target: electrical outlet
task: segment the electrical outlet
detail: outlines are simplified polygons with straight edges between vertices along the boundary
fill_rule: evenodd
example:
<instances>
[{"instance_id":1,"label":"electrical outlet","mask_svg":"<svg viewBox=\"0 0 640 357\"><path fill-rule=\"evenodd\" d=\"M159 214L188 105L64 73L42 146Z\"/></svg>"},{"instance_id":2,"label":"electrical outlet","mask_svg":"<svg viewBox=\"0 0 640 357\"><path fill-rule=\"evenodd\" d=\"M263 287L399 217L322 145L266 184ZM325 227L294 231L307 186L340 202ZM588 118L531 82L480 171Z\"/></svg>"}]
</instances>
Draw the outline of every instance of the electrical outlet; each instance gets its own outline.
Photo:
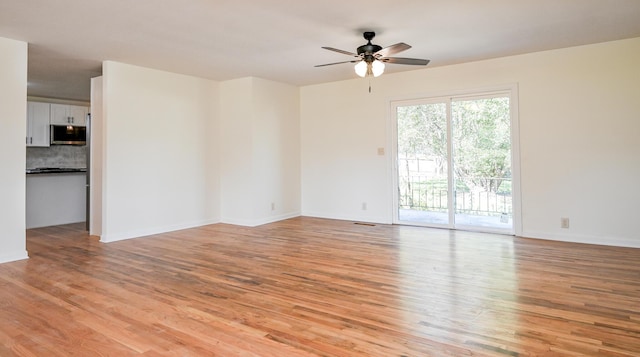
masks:
<instances>
[{"instance_id":1,"label":"electrical outlet","mask_svg":"<svg viewBox=\"0 0 640 357\"><path fill-rule=\"evenodd\" d=\"M367 210L367 204L368 203L364 202L362 204L362 210Z\"/></svg>"},{"instance_id":2,"label":"electrical outlet","mask_svg":"<svg viewBox=\"0 0 640 357\"><path fill-rule=\"evenodd\" d=\"M275 204L273 201L271 204L271 210L274 211L275 209Z\"/></svg>"},{"instance_id":3,"label":"electrical outlet","mask_svg":"<svg viewBox=\"0 0 640 357\"><path fill-rule=\"evenodd\" d=\"M562 217L561 220L561 228L566 229L568 229L570 226L570 222L569 218L565 217Z\"/></svg>"},{"instance_id":4,"label":"electrical outlet","mask_svg":"<svg viewBox=\"0 0 640 357\"><path fill-rule=\"evenodd\" d=\"M385 151L384 147L381 147L377 149L377 153L379 156L383 156L385 155Z\"/></svg>"}]
</instances>

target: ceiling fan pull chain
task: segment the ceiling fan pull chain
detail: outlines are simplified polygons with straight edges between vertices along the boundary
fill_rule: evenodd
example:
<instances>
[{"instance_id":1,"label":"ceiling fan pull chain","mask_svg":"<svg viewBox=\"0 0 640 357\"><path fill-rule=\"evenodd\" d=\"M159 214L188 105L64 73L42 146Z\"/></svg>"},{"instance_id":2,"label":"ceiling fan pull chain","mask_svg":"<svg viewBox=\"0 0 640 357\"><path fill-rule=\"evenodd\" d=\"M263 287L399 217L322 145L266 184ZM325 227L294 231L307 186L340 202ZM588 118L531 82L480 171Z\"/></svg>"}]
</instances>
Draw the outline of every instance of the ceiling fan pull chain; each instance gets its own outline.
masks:
<instances>
[{"instance_id":1,"label":"ceiling fan pull chain","mask_svg":"<svg viewBox=\"0 0 640 357\"><path fill-rule=\"evenodd\" d=\"M369 78L369 93L371 93L371 81Z\"/></svg>"}]
</instances>

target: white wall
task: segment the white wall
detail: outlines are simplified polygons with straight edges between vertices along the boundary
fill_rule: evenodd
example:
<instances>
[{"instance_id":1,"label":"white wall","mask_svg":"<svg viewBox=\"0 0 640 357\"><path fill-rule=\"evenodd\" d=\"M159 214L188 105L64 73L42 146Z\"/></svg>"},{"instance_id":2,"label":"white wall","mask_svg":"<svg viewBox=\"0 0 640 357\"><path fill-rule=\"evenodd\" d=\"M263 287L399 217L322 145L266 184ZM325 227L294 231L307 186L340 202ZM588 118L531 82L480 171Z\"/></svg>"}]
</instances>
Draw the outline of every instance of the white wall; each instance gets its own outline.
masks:
<instances>
[{"instance_id":1,"label":"white wall","mask_svg":"<svg viewBox=\"0 0 640 357\"><path fill-rule=\"evenodd\" d=\"M257 78L253 78L254 122L253 130L254 142L252 146L255 165L255 191L254 216L258 223L264 223L271 222L300 215L300 132L299 91L298 87Z\"/></svg>"},{"instance_id":2,"label":"white wall","mask_svg":"<svg viewBox=\"0 0 640 357\"><path fill-rule=\"evenodd\" d=\"M101 240L106 242L219 222L220 214L218 131L218 83L214 81L139 67L106 60L103 64L103 98L102 231Z\"/></svg>"},{"instance_id":3,"label":"white wall","mask_svg":"<svg viewBox=\"0 0 640 357\"><path fill-rule=\"evenodd\" d=\"M377 147L385 147L390 152L389 104L391 100L429 96L515 83L519 89L519 107L523 236L582 242L640 247L634 222L640 197L640 189L636 183L640 174L640 75L640 38L625 40L443 67L436 67L382 76L371 80L372 93L368 93L369 79L360 79L303 87L301 93L302 215L390 223L392 211L391 158L377 156ZM570 217L571 229L560 229L560 217ZM368 211L361 210L362 202L368 202Z\"/></svg>"},{"instance_id":4,"label":"white wall","mask_svg":"<svg viewBox=\"0 0 640 357\"><path fill-rule=\"evenodd\" d=\"M102 236L102 186L104 145L103 140L104 129L103 124L103 78L100 76L91 79L91 107L90 111L91 115L90 126L90 163L89 161L90 189L89 199L90 203L89 224L89 233L92 235Z\"/></svg>"},{"instance_id":5,"label":"white wall","mask_svg":"<svg viewBox=\"0 0 640 357\"><path fill-rule=\"evenodd\" d=\"M260 224L299 214L324 217L389 223L391 219L391 176L389 101L518 83L519 102L523 236L640 247L634 223L640 191L635 182L640 175L640 102L637 97L640 92L640 38L625 40L444 67L436 67L384 76L371 80L373 92L369 94L367 78L297 88L252 77L222 83L112 62L105 62L103 84L102 241L111 241L223 221L248 225ZM0 208L0 262L26 258L24 233L25 165L24 134L26 110L26 43L0 38L0 125L0 161L3 166L0 189L3 204ZM559 229L560 216L571 218L571 229ZM376 149L385 147L387 155L379 156ZM363 202L367 202L367 211L360 209Z\"/></svg>"},{"instance_id":6,"label":"white wall","mask_svg":"<svg viewBox=\"0 0 640 357\"><path fill-rule=\"evenodd\" d=\"M387 120L388 106L387 95L381 91L384 84L378 80L372 80L373 93L368 92L368 79L345 81L301 88L301 105L302 215L319 217L387 223L391 223L391 178L388 170L389 166L388 157L377 155L377 148L386 148L389 154ZM362 210L362 203L367 203L367 211Z\"/></svg>"},{"instance_id":7,"label":"white wall","mask_svg":"<svg viewBox=\"0 0 640 357\"><path fill-rule=\"evenodd\" d=\"M220 101L221 105L220 124L221 179L221 202L222 222L244 225L253 225L253 188L254 174L252 150L253 140L252 130L253 122L253 115L252 94L253 82L251 78L239 79L221 82L220 89Z\"/></svg>"},{"instance_id":8,"label":"white wall","mask_svg":"<svg viewBox=\"0 0 640 357\"><path fill-rule=\"evenodd\" d=\"M221 83L221 182L223 222L249 226L253 226L300 215L300 153L299 130L299 93L297 87L257 78L242 78Z\"/></svg>"},{"instance_id":9,"label":"white wall","mask_svg":"<svg viewBox=\"0 0 640 357\"><path fill-rule=\"evenodd\" d=\"M18 260L27 258L25 231L25 182L26 154L25 140L26 136L27 76L27 43L0 37L0 171L0 263Z\"/></svg>"}]
</instances>

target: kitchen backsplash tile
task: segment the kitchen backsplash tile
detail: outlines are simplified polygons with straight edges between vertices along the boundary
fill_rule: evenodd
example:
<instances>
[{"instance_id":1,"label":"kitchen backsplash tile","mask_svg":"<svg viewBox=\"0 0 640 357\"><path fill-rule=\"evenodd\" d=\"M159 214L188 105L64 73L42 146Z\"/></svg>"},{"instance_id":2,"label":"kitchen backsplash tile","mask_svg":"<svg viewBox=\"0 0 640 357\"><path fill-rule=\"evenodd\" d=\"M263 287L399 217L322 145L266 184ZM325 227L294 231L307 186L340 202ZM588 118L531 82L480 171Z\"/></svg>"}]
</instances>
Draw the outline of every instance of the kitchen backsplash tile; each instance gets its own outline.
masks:
<instances>
[{"instance_id":1,"label":"kitchen backsplash tile","mask_svg":"<svg viewBox=\"0 0 640 357\"><path fill-rule=\"evenodd\" d=\"M87 146L55 145L49 147L26 147L26 169L30 169L46 167L79 168L86 168L86 160Z\"/></svg>"}]
</instances>

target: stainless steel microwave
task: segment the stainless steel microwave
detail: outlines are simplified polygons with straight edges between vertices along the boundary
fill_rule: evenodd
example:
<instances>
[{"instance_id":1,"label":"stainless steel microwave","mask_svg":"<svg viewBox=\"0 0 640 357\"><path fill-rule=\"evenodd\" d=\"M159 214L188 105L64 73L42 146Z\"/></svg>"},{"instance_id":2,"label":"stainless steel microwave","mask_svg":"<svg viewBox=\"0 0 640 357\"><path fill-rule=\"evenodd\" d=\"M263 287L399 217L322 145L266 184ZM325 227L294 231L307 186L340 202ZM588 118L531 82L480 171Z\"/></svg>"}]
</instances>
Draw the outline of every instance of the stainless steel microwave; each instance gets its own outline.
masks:
<instances>
[{"instance_id":1,"label":"stainless steel microwave","mask_svg":"<svg viewBox=\"0 0 640 357\"><path fill-rule=\"evenodd\" d=\"M59 125L50 125L50 145L86 145L86 126Z\"/></svg>"}]
</instances>

